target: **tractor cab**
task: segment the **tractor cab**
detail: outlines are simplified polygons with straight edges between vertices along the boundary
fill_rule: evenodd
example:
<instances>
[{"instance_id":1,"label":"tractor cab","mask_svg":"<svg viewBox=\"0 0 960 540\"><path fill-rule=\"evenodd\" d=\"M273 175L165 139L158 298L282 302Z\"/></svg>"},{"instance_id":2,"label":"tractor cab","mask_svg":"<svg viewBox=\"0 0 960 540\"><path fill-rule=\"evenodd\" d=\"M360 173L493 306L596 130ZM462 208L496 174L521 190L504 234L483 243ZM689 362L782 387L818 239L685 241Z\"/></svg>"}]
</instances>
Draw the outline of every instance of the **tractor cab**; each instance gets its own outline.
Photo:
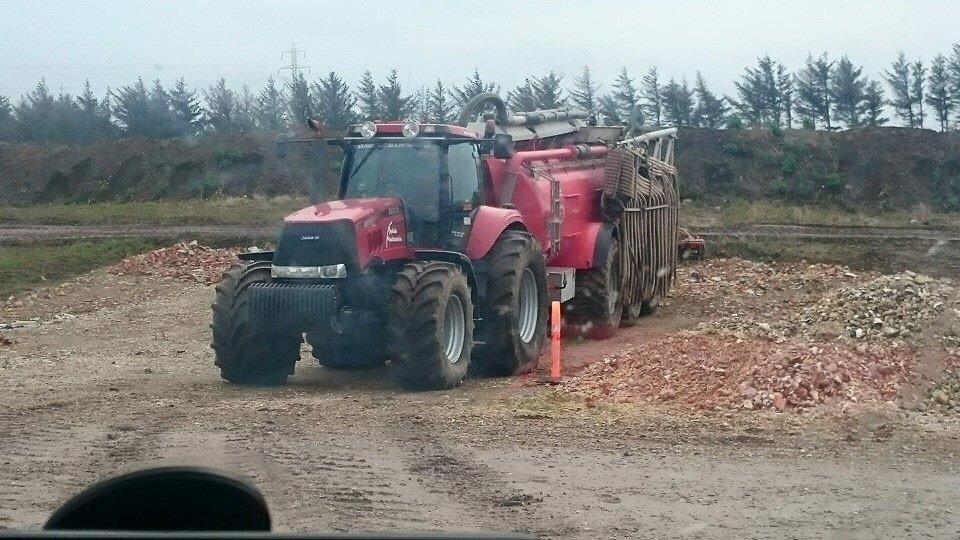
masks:
<instances>
[{"instance_id":1,"label":"tractor cab","mask_svg":"<svg viewBox=\"0 0 960 540\"><path fill-rule=\"evenodd\" d=\"M480 163L480 139L477 134L462 127L430 124L367 122L361 125L352 126L342 141L344 157L339 186L339 200L394 198L401 200L406 226L406 243L411 246L461 251L469 229L471 212L484 201Z\"/></svg>"}]
</instances>

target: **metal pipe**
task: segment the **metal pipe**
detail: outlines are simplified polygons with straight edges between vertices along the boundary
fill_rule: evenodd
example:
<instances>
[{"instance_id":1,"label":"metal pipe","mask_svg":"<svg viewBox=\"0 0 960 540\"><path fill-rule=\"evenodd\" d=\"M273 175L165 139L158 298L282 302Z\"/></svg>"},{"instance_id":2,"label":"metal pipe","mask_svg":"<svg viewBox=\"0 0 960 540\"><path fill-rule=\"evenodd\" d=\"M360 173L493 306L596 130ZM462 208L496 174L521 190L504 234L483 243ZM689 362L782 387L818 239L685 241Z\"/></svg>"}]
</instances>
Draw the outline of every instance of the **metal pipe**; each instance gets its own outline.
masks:
<instances>
[{"instance_id":1,"label":"metal pipe","mask_svg":"<svg viewBox=\"0 0 960 540\"><path fill-rule=\"evenodd\" d=\"M508 161L507 169L501 189L500 202L501 206L512 203L514 189L523 164L536 161L559 160L569 160L604 156L609 152L609 148L605 146L581 146L568 145L561 148L553 149L516 152Z\"/></svg>"},{"instance_id":2,"label":"metal pipe","mask_svg":"<svg viewBox=\"0 0 960 540\"><path fill-rule=\"evenodd\" d=\"M677 134L677 128L668 128L664 129L642 134L636 137L617 142L617 146L646 142L655 139L660 139L666 137L676 138Z\"/></svg>"},{"instance_id":3,"label":"metal pipe","mask_svg":"<svg viewBox=\"0 0 960 540\"><path fill-rule=\"evenodd\" d=\"M515 113L506 117L503 124L508 125L535 125L550 121L554 121L578 119L585 119L589 117L589 112L581 109L575 109L562 108L558 109L553 109L524 112Z\"/></svg>"}]
</instances>

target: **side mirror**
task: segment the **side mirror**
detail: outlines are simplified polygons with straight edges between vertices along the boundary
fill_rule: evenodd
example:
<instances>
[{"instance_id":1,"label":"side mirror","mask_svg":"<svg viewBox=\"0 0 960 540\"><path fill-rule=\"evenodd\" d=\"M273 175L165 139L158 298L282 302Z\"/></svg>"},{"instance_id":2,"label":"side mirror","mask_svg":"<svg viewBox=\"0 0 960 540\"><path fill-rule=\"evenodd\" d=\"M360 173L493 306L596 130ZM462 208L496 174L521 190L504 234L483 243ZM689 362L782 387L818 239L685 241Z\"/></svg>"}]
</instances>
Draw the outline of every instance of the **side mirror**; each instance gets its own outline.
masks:
<instances>
[{"instance_id":1,"label":"side mirror","mask_svg":"<svg viewBox=\"0 0 960 540\"><path fill-rule=\"evenodd\" d=\"M493 140L493 156L499 159L508 159L514 155L514 142L511 135L503 133L494 135Z\"/></svg>"}]
</instances>

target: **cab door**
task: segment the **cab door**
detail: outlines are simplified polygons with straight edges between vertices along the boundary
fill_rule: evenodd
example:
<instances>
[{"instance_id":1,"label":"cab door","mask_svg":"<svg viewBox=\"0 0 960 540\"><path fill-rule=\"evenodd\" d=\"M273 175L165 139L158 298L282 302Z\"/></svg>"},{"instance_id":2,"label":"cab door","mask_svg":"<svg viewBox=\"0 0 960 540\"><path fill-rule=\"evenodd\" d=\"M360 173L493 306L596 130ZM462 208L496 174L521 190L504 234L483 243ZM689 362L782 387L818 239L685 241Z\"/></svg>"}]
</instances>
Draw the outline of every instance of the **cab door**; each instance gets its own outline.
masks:
<instances>
[{"instance_id":1,"label":"cab door","mask_svg":"<svg viewBox=\"0 0 960 540\"><path fill-rule=\"evenodd\" d=\"M477 143L464 141L446 145L445 171L442 192L441 242L445 250L463 252L472 221L472 216L483 200L479 150Z\"/></svg>"}]
</instances>

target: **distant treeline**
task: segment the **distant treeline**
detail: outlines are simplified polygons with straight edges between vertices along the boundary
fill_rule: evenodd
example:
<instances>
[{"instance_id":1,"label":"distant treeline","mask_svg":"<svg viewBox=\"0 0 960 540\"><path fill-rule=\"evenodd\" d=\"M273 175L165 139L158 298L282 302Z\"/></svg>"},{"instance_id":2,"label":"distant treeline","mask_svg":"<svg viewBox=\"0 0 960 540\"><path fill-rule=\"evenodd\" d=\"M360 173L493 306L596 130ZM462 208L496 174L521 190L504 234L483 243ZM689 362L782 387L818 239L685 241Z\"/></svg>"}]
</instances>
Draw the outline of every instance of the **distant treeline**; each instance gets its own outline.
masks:
<instances>
[{"instance_id":1,"label":"distant treeline","mask_svg":"<svg viewBox=\"0 0 960 540\"><path fill-rule=\"evenodd\" d=\"M890 124L887 112L892 112L897 125L915 128L933 125L944 131L960 126L960 44L956 43L949 55L939 54L928 65L901 55L874 81L846 56L832 60L827 54L809 55L801 69L791 73L781 62L764 55L735 82L736 96L720 96L713 92L698 72L692 85L686 80L662 79L655 66L636 78L624 67L605 92L587 67L568 81L554 71L525 79L523 84L505 93L509 106L517 112L571 105L586 109L610 124L625 124L631 127L668 126L740 129L744 127L795 128L831 130ZM133 137L164 138L194 136L204 132L241 133L256 130L278 132L309 117L320 118L332 132L364 119L413 119L441 123L453 121L468 100L483 91L501 92L499 84L483 79L477 70L461 85L449 85L441 81L412 93L401 86L395 69L380 84L368 70L353 89L335 71L313 81L296 71L287 85L270 78L258 93L244 85L238 90L228 87L225 78L203 91L189 88L182 78L168 89L158 80L149 85L141 78L131 85L108 91L102 98L94 95L88 82L81 95L52 94L44 80L15 103L0 95L0 141L82 143L105 138Z\"/></svg>"}]
</instances>

